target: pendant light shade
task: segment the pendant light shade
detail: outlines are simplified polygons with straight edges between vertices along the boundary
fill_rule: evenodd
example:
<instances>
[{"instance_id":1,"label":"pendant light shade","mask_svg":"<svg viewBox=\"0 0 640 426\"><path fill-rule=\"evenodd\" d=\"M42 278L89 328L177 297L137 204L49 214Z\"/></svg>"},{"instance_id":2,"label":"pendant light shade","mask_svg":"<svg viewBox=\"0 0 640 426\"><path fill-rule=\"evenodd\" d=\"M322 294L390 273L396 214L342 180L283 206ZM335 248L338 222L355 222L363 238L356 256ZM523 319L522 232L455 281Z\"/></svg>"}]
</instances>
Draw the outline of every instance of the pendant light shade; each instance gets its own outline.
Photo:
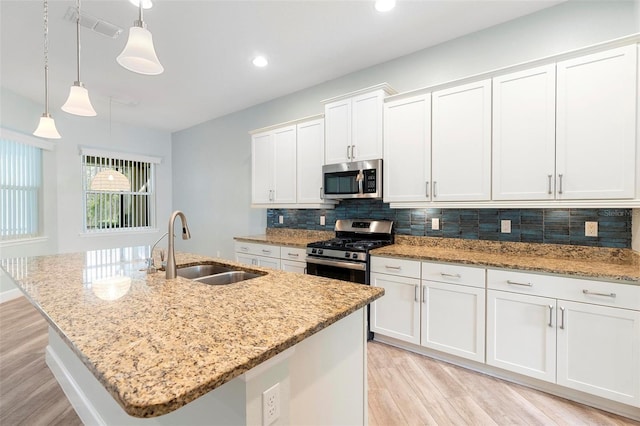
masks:
<instances>
[{"instance_id":1,"label":"pendant light shade","mask_svg":"<svg viewBox=\"0 0 640 426\"><path fill-rule=\"evenodd\" d=\"M80 116L96 116L97 114L93 107L89 98L88 91L81 82L77 81L71 86L69 95L64 105L62 106L62 110L68 113Z\"/></svg>"},{"instance_id":2,"label":"pendant light shade","mask_svg":"<svg viewBox=\"0 0 640 426\"><path fill-rule=\"evenodd\" d=\"M41 117L37 128L33 133L34 136L50 139L60 139L61 137L55 126L55 122L49 113L48 79L48 69L49 71L48 62L48 0L43 0L44 36L44 73L45 79L44 83L45 89L45 111Z\"/></svg>"},{"instance_id":3,"label":"pendant light shade","mask_svg":"<svg viewBox=\"0 0 640 426\"><path fill-rule=\"evenodd\" d=\"M80 0L77 0L76 38L77 56L77 79L73 84L70 89L69 95L65 103L62 107L62 110L68 113L81 116L97 116L96 112L91 104L87 90L84 86L80 79L80 53L81 49L80 38L80 29L81 9Z\"/></svg>"},{"instance_id":4,"label":"pendant light shade","mask_svg":"<svg viewBox=\"0 0 640 426\"><path fill-rule=\"evenodd\" d=\"M46 113L41 116L37 129L33 133L33 135L39 137L49 139L60 139L61 136L57 130L53 118L48 114Z\"/></svg>"},{"instance_id":5,"label":"pendant light shade","mask_svg":"<svg viewBox=\"0 0 640 426\"><path fill-rule=\"evenodd\" d=\"M143 2L139 1L139 19L134 22L134 26L130 28L128 40L122 52L116 59L119 64L130 71L146 75L156 75L161 74L164 70L156 54L154 46L151 32L147 30L142 18Z\"/></svg>"},{"instance_id":6,"label":"pendant light shade","mask_svg":"<svg viewBox=\"0 0 640 426\"><path fill-rule=\"evenodd\" d=\"M112 169L105 169L96 174L91 181L90 189L93 191L109 191L113 192L122 191L131 191L131 185L129 179L122 173Z\"/></svg>"}]
</instances>

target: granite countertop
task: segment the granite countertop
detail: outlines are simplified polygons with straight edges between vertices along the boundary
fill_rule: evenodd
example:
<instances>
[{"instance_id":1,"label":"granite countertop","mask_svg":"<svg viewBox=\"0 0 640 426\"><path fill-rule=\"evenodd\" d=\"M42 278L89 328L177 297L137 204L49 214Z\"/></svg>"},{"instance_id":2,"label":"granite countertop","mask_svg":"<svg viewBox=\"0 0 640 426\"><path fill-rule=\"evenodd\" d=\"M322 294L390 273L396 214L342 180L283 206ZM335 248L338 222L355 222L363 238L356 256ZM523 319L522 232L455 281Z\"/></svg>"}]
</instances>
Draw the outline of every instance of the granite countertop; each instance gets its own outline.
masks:
<instances>
[{"instance_id":1,"label":"granite countertop","mask_svg":"<svg viewBox=\"0 0 640 426\"><path fill-rule=\"evenodd\" d=\"M326 240L334 237L336 232L328 231L314 231L300 230L284 228L280 229L276 228L267 228L266 233L258 235L234 237L235 241L240 241L284 246L288 246L300 248L306 248L307 244L312 242Z\"/></svg>"},{"instance_id":2,"label":"granite countertop","mask_svg":"<svg viewBox=\"0 0 640 426\"><path fill-rule=\"evenodd\" d=\"M152 417L169 413L216 388L359 309L383 295L383 289L324 278L243 265L225 260L180 253L176 254L177 265L186 265L204 261L219 262L246 270L266 272L264 276L225 286L212 286L181 278L166 281L164 272L148 274L143 269L148 246L26 258L4 259L0 264L52 326L128 414L137 417ZM99 278L125 277L123 287L101 288Z\"/></svg>"},{"instance_id":3,"label":"granite countertop","mask_svg":"<svg viewBox=\"0 0 640 426\"><path fill-rule=\"evenodd\" d=\"M516 243L401 236L396 236L396 244L376 249L371 252L375 256L406 258L427 261L450 262L487 267L504 268L573 276L583 278L611 281L627 284L640 285L640 255L628 249L613 249L563 245Z\"/></svg>"}]
</instances>

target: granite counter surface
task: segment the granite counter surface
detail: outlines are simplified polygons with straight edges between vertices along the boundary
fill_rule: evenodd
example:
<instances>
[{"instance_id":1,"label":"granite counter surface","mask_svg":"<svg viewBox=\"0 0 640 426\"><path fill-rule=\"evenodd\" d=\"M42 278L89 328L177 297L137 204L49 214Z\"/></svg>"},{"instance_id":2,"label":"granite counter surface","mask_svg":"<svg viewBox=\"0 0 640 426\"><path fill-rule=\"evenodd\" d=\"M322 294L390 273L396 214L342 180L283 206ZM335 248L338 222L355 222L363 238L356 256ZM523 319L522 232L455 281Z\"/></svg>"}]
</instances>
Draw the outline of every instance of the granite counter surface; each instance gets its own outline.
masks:
<instances>
[{"instance_id":1,"label":"granite counter surface","mask_svg":"<svg viewBox=\"0 0 640 426\"><path fill-rule=\"evenodd\" d=\"M212 286L181 278L166 281L164 272L148 274L143 270L147 247L96 251L84 253L0 260L3 268L58 333L128 414L137 417L152 417L169 413L229 381L382 296L383 289L324 278L242 265L230 261L189 254L176 254L178 266L205 261L219 262L246 270L266 272L265 276L226 286ZM99 284L102 277L125 277L124 284L105 288Z\"/></svg>"},{"instance_id":2,"label":"granite counter surface","mask_svg":"<svg viewBox=\"0 0 640 426\"><path fill-rule=\"evenodd\" d=\"M335 237L335 232L327 231L312 231L291 229L285 228L281 229L275 228L267 228L266 234L247 236L235 237L235 241L240 241L293 247L300 248L306 248L308 243L325 240Z\"/></svg>"},{"instance_id":3,"label":"granite counter surface","mask_svg":"<svg viewBox=\"0 0 640 426\"><path fill-rule=\"evenodd\" d=\"M396 244L372 250L372 255L379 256L405 258L426 261L448 262L488 267L512 269L573 276L583 278L611 281L627 284L640 285L640 255L627 249L613 249L563 245L516 243L402 236L396 236Z\"/></svg>"}]
</instances>

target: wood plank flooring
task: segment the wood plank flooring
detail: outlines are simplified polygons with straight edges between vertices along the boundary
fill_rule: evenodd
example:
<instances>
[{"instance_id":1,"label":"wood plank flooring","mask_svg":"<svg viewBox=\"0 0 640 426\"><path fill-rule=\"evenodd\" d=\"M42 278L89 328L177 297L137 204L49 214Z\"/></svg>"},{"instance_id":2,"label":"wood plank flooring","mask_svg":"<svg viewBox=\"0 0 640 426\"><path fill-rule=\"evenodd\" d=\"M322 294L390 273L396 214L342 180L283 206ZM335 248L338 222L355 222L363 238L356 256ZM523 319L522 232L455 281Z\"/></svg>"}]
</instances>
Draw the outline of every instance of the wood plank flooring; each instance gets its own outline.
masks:
<instances>
[{"instance_id":1,"label":"wood plank flooring","mask_svg":"<svg viewBox=\"0 0 640 426\"><path fill-rule=\"evenodd\" d=\"M373 426L411 425L640 425L631 420L470 371L425 357L372 341L368 345L369 424ZM78 425L82 424L44 361L44 352L47 342L47 323L24 297L0 305L0 425Z\"/></svg>"}]
</instances>

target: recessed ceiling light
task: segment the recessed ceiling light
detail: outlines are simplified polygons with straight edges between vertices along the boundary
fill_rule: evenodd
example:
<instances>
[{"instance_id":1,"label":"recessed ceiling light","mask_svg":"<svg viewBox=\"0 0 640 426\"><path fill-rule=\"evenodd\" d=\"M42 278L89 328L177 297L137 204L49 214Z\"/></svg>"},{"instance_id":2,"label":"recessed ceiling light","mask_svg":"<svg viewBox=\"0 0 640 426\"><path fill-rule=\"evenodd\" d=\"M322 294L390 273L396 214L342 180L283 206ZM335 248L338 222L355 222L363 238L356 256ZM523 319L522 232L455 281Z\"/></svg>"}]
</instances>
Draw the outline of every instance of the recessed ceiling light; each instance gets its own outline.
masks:
<instances>
[{"instance_id":1,"label":"recessed ceiling light","mask_svg":"<svg viewBox=\"0 0 640 426\"><path fill-rule=\"evenodd\" d=\"M256 56L252 61L253 65L257 67L264 67L268 65L268 60L263 56Z\"/></svg>"},{"instance_id":2,"label":"recessed ceiling light","mask_svg":"<svg viewBox=\"0 0 640 426\"><path fill-rule=\"evenodd\" d=\"M149 9L153 7L152 0L151 0L128 0L137 7L139 7L139 5L140 1L143 1L143 9Z\"/></svg>"},{"instance_id":3,"label":"recessed ceiling light","mask_svg":"<svg viewBox=\"0 0 640 426\"><path fill-rule=\"evenodd\" d=\"M395 7L396 3L396 0L376 0L375 3L375 7L377 11L382 12L387 12L391 10Z\"/></svg>"}]
</instances>

